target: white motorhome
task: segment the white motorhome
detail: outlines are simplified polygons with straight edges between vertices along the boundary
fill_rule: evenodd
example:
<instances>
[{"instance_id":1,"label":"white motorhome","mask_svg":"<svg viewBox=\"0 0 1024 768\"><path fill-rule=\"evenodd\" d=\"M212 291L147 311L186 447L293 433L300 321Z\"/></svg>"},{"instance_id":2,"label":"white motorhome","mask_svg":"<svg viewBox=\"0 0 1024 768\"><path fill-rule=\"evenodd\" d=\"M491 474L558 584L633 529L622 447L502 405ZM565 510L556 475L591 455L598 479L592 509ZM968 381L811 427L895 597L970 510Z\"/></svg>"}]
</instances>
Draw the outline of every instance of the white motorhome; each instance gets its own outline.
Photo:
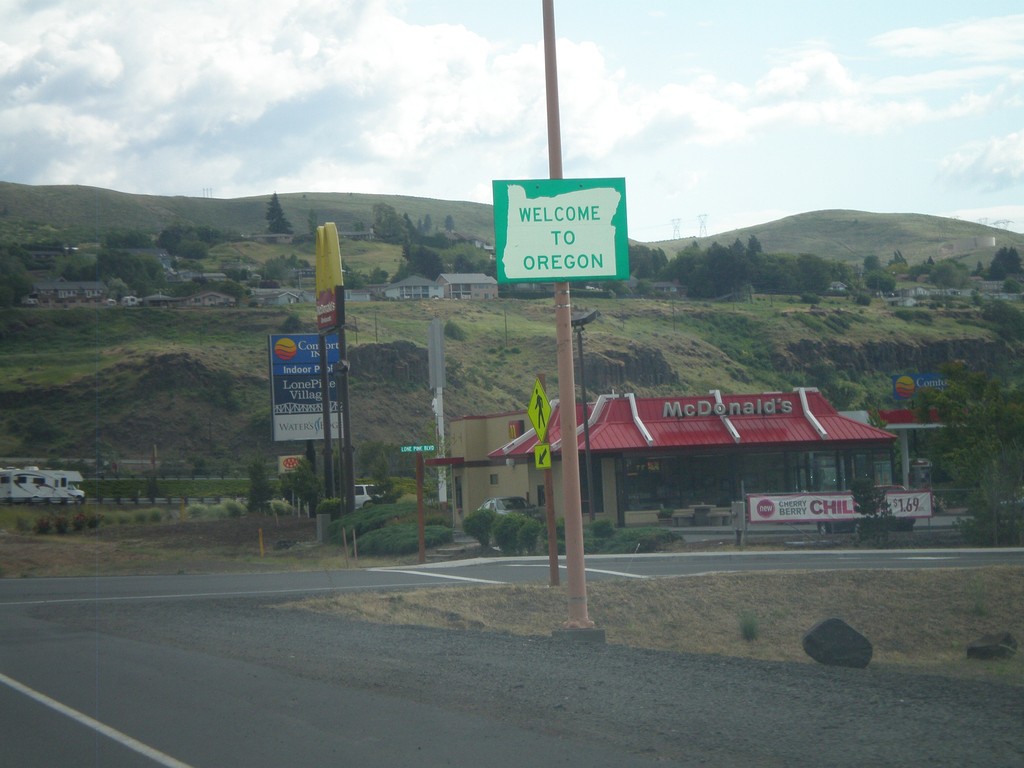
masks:
<instances>
[{"instance_id":1,"label":"white motorhome","mask_svg":"<svg viewBox=\"0 0 1024 768\"><path fill-rule=\"evenodd\" d=\"M76 486L84 479L78 471L52 470L44 470L33 466L22 468L0 468L0 503L84 503L85 493Z\"/></svg>"}]
</instances>

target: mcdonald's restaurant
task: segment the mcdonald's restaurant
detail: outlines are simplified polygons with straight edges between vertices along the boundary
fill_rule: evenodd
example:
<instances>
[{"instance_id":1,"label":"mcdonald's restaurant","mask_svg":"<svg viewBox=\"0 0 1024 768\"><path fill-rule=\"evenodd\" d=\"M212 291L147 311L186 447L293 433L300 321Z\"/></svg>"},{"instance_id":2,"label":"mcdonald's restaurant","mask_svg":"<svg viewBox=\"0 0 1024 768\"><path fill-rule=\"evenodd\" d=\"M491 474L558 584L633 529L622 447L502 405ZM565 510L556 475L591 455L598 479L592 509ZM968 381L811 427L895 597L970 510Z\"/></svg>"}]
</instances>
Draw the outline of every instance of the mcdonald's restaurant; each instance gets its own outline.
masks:
<instances>
[{"instance_id":1,"label":"mcdonald's restaurant","mask_svg":"<svg viewBox=\"0 0 1024 768\"><path fill-rule=\"evenodd\" d=\"M630 393L601 395L585 406L576 403L578 432L567 444L561 432L560 404L554 400L546 417L546 443L540 441L527 411L464 417L450 423L448 456L429 463L450 465L453 477L453 500L460 520L488 498L498 496L524 496L530 503L545 507L546 472L551 472L555 515L562 516L562 456L567 445L578 453L584 519L608 519L619 526L656 524L671 513L676 524L729 524L731 504L752 493L824 492L849 490L855 478L870 478L878 485L893 485L896 435L868 424L866 413L839 413L816 388L798 388L790 392L727 395L715 390L704 396L641 398ZM550 469L537 467L549 463L545 443L550 449Z\"/></svg>"}]
</instances>

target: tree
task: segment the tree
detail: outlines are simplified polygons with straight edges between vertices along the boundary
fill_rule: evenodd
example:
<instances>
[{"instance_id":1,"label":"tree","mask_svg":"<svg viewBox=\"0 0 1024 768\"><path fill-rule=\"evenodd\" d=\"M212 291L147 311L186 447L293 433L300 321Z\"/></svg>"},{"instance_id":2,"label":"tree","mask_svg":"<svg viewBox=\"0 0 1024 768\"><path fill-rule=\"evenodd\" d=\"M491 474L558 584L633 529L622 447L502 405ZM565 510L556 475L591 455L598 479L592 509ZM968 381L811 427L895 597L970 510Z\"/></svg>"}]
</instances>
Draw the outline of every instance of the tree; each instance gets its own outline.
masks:
<instances>
[{"instance_id":1,"label":"tree","mask_svg":"<svg viewBox=\"0 0 1024 768\"><path fill-rule=\"evenodd\" d=\"M851 485L851 492L853 496L856 510L862 517L857 524L858 541L865 542L884 543L895 526L896 521L886 498L885 490L876 486L872 478L858 478Z\"/></svg>"},{"instance_id":2,"label":"tree","mask_svg":"<svg viewBox=\"0 0 1024 768\"><path fill-rule=\"evenodd\" d=\"M285 215L276 192L274 192L267 206L265 217L268 223L268 227L267 231L272 234L292 234L293 231L292 226Z\"/></svg>"},{"instance_id":3,"label":"tree","mask_svg":"<svg viewBox=\"0 0 1024 768\"><path fill-rule=\"evenodd\" d=\"M969 278L968 270L962 265L957 262L950 260L944 260L935 266L931 274L931 280L934 285L944 288L961 288L967 285Z\"/></svg>"},{"instance_id":4,"label":"tree","mask_svg":"<svg viewBox=\"0 0 1024 768\"><path fill-rule=\"evenodd\" d=\"M1011 275L1017 275L1021 273L1022 269L1021 259L1016 249L1004 247L998 250L994 256L988 270L988 279L996 281L1002 280Z\"/></svg>"},{"instance_id":5,"label":"tree","mask_svg":"<svg viewBox=\"0 0 1024 768\"><path fill-rule=\"evenodd\" d=\"M896 284L895 278L890 274L883 270L876 270L865 274L864 279L864 283L867 288L873 291L881 293L888 293L895 290Z\"/></svg>"},{"instance_id":6,"label":"tree","mask_svg":"<svg viewBox=\"0 0 1024 768\"><path fill-rule=\"evenodd\" d=\"M273 491L272 485L266 465L262 458L256 457L250 461L248 468L249 486L247 507L250 513L266 513Z\"/></svg>"},{"instance_id":7,"label":"tree","mask_svg":"<svg viewBox=\"0 0 1024 768\"><path fill-rule=\"evenodd\" d=\"M863 261L863 270L865 274L882 270L882 266L878 256L873 254L865 257Z\"/></svg>"},{"instance_id":8,"label":"tree","mask_svg":"<svg viewBox=\"0 0 1024 768\"><path fill-rule=\"evenodd\" d=\"M944 428L936 431L933 441L936 468L948 473L959 487L973 489L968 505L969 518L962 527L967 538L974 544L1020 544L1022 532L1020 501L1024 496L1024 392L1005 388L1000 382L982 373L969 371L962 363L942 367L946 382L945 389L925 389L917 396L919 418L926 419L933 410Z\"/></svg>"},{"instance_id":9,"label":"tree","mask_svg":"<svg viewBox=\"0 0 1024 768\"><path fill-rule=\"evenodd\" d=\"M395 244L402 243L409 240L405 222L393 207L385 203L379 203L373 206L374 219L373 228L374 235L382 241Z\"/></svg>"},{"instance_id":10,"label":"tree","mask_svg":"<svg viewBox=\"0 0 1024 768\"><path fill-rule=\"evenodd\" d=\"M282 494L290 498L296 506L303 504L308 510L315 511L321 494L321 483L308 459L302 458L295 469L280 476L280 481Z\"/></svg>"},{"instance_id":11,"label":"tree","mask_svg":"<svg viewBox=\"0 0 1024 768\"><path fill-rule=\"evenodd\" d=\"M29 295L32 291L32 279L23 262L14 252L13 246L6 248L0 248L0 274L4 274L4 279L0 283L0 307L14 306L20 303L22 298Z\"/></svg>"}]
</instances>

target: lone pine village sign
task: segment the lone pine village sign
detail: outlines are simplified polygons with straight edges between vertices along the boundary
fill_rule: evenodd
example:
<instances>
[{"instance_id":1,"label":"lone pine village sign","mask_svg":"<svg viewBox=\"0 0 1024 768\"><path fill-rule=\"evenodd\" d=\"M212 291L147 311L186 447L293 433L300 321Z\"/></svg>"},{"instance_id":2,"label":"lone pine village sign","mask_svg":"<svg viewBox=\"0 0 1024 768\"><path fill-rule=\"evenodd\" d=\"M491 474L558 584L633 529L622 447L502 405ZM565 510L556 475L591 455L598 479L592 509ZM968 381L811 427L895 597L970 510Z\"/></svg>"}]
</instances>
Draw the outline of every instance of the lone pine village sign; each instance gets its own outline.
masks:
<instances>
[{"instance_id":1,"label":"lone pine village sign","mask_svg":"<svg viewBox=\"0 0 1024 768\"><path fill-rule=\"evenodd\" d=\"M495 220L497 283L544 282L562 282L629 279L625 184L622 178L605 179L573 179L492 181Z\"/></svg>"}]
</instances>

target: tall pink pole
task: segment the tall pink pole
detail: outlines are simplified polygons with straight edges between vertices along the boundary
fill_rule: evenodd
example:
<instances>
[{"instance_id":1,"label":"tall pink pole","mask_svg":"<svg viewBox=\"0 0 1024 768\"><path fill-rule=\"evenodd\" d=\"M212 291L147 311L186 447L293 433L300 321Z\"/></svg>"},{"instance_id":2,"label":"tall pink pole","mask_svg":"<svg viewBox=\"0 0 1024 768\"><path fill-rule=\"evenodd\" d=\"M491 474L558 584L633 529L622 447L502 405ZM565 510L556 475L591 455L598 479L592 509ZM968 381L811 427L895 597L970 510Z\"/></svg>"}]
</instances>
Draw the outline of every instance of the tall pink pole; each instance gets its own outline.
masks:
<instances>
[{"instance_id":1,"label":"tall pink pole","mask_svg":"<svg viewBox=\"0 0 1024 768\"><path fill-rule=\"evenodd\" d=\"M565 624L565 628L592 628L595 624L588 616L583 540L583 530L576 414L570 291L568 282L555 283L555 309L557 364L559 380L559 390L563 495L563 513L565 524L567 581L569 618ZM562 179L562 165L553 0L542 0L543 12L549 165L550 179Z\"/></svg>"}]
</instances>

